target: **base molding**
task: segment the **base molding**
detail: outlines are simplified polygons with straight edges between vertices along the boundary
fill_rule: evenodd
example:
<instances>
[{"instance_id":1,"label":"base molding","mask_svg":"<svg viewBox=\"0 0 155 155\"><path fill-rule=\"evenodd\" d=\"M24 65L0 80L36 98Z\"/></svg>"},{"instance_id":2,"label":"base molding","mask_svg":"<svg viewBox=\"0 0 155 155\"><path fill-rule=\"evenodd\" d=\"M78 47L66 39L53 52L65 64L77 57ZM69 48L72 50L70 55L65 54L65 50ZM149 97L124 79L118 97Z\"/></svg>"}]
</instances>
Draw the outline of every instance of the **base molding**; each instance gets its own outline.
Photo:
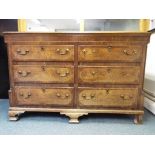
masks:
<instances>
[{"instance_id":1,"label":"base molding","mask_svg":"<svg viewBox=\"0 0 155 155\"><path fill-rule=\"evenodd\" d=\"M15 107L10 107L9 110L8 114L9 116L9 120L14 121L18 120L18 119L20 115L25 113L26 112L58 112L62 115L65 115L69 117L70 118L69 123L79 123L79 117L83 116L84 115L88 115L90 113L98 113L115 114L127 114L134 115L134 123L137 124L141 124L142 122L142 117L144 113L144 111L142 110L120 110L102 109L71 109L53 108L33 108Z\"/></svg>"}]
</instances>

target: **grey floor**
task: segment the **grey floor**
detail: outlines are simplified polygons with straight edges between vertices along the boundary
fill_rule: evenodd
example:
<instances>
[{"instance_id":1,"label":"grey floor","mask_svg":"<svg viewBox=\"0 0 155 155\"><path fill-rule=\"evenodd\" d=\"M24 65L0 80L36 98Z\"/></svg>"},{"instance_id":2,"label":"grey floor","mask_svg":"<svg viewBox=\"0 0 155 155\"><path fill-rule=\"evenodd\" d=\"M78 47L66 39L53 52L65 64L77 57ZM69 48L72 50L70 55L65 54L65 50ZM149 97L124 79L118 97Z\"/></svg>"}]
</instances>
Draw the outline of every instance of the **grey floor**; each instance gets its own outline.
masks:
<instances>
[{"instance_id":1,"label":"grey floor","mask_svg":"<svg viewBox=\"0 0 155 155\"><path fill-rule=\"evenodd\" d=\"M134 135L155 134L155 116L151 113L149 111L145 110L144 120L144 124L142 125L137 125L133 124L133 117L131 116L125 115L121 115L99 114L101 115L94 114L90 114L87 116L83 116L80 120L80 124L69 124L68 122L68 118L57 113L25 113L18 121L14 122L9 121L8 118L7 114L8 108L8 100L0 100L0 135L55 135L77 135L81 134L82 135L100 135L98 134L104 135L108 135L112 134L119 135L125 135L130 134Z\"/></svg>"}]
</instances>

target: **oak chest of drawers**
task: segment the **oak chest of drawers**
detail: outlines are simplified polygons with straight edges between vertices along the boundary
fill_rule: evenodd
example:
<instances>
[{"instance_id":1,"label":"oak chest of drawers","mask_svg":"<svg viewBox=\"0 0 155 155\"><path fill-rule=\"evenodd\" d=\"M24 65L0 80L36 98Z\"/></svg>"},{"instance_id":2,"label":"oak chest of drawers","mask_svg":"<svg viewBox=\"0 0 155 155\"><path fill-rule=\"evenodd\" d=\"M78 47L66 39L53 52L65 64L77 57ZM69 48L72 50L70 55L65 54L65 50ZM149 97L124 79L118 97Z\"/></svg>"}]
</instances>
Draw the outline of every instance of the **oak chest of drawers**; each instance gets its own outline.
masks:
<instances>
[{"instance_id":1,"label":"oak chest of drawers","mask_svg":"<svg viewBox=\"0 0 155 155\"><path fill-rule=\"evenodd\" d=\"M6 32L5 35L5 41L8 46L9 67L11 87L9 93L10 102L9 115L10 120L17 120L19 115L27 111L38 112L60 112L60 114L64 114L70 118L70 122L77 123L80 116L90 113L104 113L127 114L133 114L135 123L142 123L143 109L143 86L145 62L146 57L147 45L149 41L151 33L130 32L122 33L117 32L93 33L28 33Z\"/></svg>"}]
</instances>

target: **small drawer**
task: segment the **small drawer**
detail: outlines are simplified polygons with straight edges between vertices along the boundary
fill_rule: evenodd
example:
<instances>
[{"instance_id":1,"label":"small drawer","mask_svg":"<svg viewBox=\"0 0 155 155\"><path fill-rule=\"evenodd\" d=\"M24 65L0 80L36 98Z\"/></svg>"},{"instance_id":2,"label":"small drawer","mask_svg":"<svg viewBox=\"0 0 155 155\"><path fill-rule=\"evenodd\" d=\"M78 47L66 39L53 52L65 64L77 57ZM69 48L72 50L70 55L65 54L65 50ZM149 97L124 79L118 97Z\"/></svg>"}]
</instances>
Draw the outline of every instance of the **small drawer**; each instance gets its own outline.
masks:
<instances>
[{"instance_id":1,"label":"small drawer","mask_svg":"<svg viewBox=\"0 0 155 155\"><path fill-rule=\"evenodd\" d=\"M84 61L93 62L93 61L100 62L134 62L140 62L141 60L142 51L142 47L140 46L85 46L87 45L83 46L82 45L78 47L78 53L79 61L84 62Z\"/></svg>"},{"instance_id":2,"label":"small drawer","mask_svg":"<svg viewBox=\"0 0 155 155\"><path fill-rule=\"evenodd\" d=\"M74 89L70 87L64 88L49 88L42 87L44 88L39 87L35 87L29 86L31 87L25 86L17 86L16 85L15 90L16 101L18 105L30 105L51 106L70 106L70 108L73 104L73 95Z\"/></svg>"},{"instance_id":3,"label":"small drawer","mask_svg":"<svg viewBox=\"0 0 155 155\"><path fill-rule=\"evenodd\" d=\"M103 83L110 84L138 84L140 79L140 67L138 66L102 66L95 66L97 67L91 66L91 67L86 66L82 66L78 68L78 79L79 83L97 84L105 84Z\"/></svg>"},{"instance_id":4,"label":"small drawer","mask_svg":"<svg viewBox=\"0 0 155 155\"><path fill-rule=\"evenodd\" d=\"M74 83L74 70L73 66L61 67L61 66L43 65L44 66L38 65L15 65L13 66L13 70L14 78L15 82L32 82L49 83Z\"/></svg>"},{"instance_id":5,"label":"small drawer","mask_svg":"<svg viewBox=\"0 0 155 155\"><path fill-rule=\"evenodd\" d=\"M136 107L137 103L138 93L138 88L79 88L78 91L78 106L81 107L109 107L107 108L113 107L132 108Z\"/></svg>"},{"instance_id":6,"label":"small drawer","mask_svg":"<svg viewBox=\"0 0 155 155\"><path fill-rule=\"evenodd\" d=\"M74 46L72 45L39 45L15 45L12 47L13 51L13 60L20 61L74 61Z\"/></svg>"}]
</instances>

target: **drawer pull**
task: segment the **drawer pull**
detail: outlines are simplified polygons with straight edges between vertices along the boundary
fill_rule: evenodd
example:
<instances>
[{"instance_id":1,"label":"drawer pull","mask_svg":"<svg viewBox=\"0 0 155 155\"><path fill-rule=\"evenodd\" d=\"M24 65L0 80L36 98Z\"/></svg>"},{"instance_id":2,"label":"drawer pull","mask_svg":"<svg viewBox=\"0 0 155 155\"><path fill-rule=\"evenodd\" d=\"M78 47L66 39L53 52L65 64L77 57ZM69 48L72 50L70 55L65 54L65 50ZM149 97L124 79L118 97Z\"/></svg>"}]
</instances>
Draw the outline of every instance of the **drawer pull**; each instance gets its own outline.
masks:
<instances>
[{"instance_id":1,"label":"drawer pull","mask_svg":"<svg viewBox=\"0 0 155 155\"><path fill-rule=\"evenodd\" d=\"M22 76L22 77L26 77L32 72L27 71L18 71L18 74Z\"/></svg>"},{"instance_id":2,"label":"drawer pull","mask_svg":"<svg viewBox=\"0 0 155 155\"><path fill-rule=\"evenodd\" d=\"M132 97L133 96L125 95L120 95L120 97L124 100L130 100Z\"/></svg>"},{"instance_id":3,"label":"drawer pull","mask_svg":"<svg viewBox=\"0 0 155 155\"><path fill-rule=\"evenodd\" d=\"M30 52L27 50L17 50L17 54L22 55L26 55Z\"/></svg>"},{"instance_id":4,"label":"drawer pull","mask_svg":"<svg viewBox=\"0 0 155 155\"><path fill-rule=\"evenodd\" d=\"M31 93L29 92L27 93L20 93L20 97L21 96L25 99L27 99L31 97Z\"/></svg>"},{"instance_id":5,"label":"drawer pull","mask_svg":"<svg viewBox=\"0 0 155 155\"><path fill-rule=\"evenodd\" d=\"M69 51L69 49L61 50L63 49L59 49L55 50L57 51L59 55L66 55Z\"/></svg>"},{"instance_id":6,"label":"drawer pull","mask_svg":"<svg viewBox=\"0 0 155 155\"><path fill-rule=\"evenodd\" d=\"M137 51L135 50L132 51L128 50L124 49L126 50L123 50L123 53L127 55L133 55L137 53Z\"/></svg>"},{"instance_id":7,"label":"drawer pull","mask_svg":"<svg viewBox=\"0 0 155 155\"><path fill-rule=\"evenodd\" d=\"M61 77L66 77L69 73L69 71L63 72L65 71L59 71L59 69L56 73Z\"/></svg>"},{"instance_id":8,"label":"drawer pull","mask_svg":"<svg viewBox=\"0 0 155 155\"><path fill-rule=\"evenodd\" d=\"M95 96L95 94L85 95L87 94L82 94L82 97L86 100L90 100L94 98Z\"/></svg>"},{"instance_id":9,"label":"drawer pull","mask_svg":"<svg viewBox=\"0 0 155 155\"><path fill-rule=\"evenodd\" d=\"M59 98L64 99L69 97L69 94L67 93L64 95L60 95L62 94L58 93L55 95Z\"/></svg>"}]
</instances>

